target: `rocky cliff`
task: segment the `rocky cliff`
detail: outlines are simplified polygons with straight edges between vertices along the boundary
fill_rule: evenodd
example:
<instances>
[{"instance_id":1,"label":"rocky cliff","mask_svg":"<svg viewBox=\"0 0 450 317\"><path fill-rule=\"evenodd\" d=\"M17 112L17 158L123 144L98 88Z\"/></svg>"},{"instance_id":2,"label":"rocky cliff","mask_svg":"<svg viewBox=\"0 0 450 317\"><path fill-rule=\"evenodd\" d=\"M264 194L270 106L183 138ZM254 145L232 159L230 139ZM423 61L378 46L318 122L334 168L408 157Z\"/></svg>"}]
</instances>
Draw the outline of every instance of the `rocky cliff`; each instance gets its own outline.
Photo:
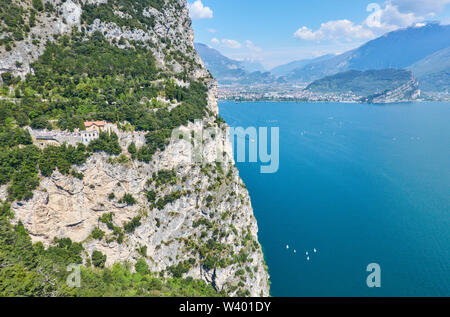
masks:
<instances>
[{"instance_id":1,"label":"rocky cliff","mask_svg":"<svg viewBox=\"0 0 450 317\"><path fill-rule=\"evenodd\" d=\"M82 35L86 41L95 36L102 36L108 44L120 49L144 49L152 53L161 79L154 79L151 85L163 90L152 104L165 105L163 110L154 109L149 112L162 112L176 122L170 115L182 105L182 97L178 102L170 98L167 91L168 79L182 92L194 81L202 82L207 88L206 107L203 118L183 124L178 130L188 137L170 138L153 152L150 159L139 160L128 150L131 142L139 148L146 143L145 128L120 134L119 142L122 154L118 156L100 152L92 153L83 164L74 166L70 174L60 172L57 168L49 177L39 174L39 184L30 199L12 202L13 223L23 223L34 242L41 242L48 248L56 238L66 237L83 244L85 264L95 250L106 255L106 266L121 262L135 263L143 257L151 271L167 276L180 271L182 276L203 279L216 289L230 295L269 296L268 274L257 235L258 229L248 193L234 165L231 146L226 134L221 136L203 132L205 128L225 129L218 119L216 83L203 66L193 47L193 34L185 0L145 1L107 0L50 0L46 1L12 1L15 6L22 8L22 20L27 28L13 27L3 20L2 45L0 49L0 71L3 81L19 76L22 80L35 73L35 62L41 58L50 43L61 41L61 36ZM8 200L7 184L0 187L0 200ZM192 154L194 148L200 148L200 159L192 160ZM55 95L52 91L45 99L41 96L40 103L47 103ZM14 96L8 95L8 99L19 104L20 92ZM150 104L143 97L138 103L140 107ZM106 100L105 106L115 105L117 101ZM140 93L134 88L129 91L131 95ZM124 120L123 125L131 125Z\"/></svg>"},{"instance_id":2,"label":"rocky cliff","mask_svg":"<svg viewBox=\"0 0 450 317\"><path fill-rule=\"evenodd\" d=\"M308 86L305 91L324 96L345 96L357 101L373 103L390 103L416 100L420 95L419 84L410 71L399 69L384 69L382 70L377 70L359 71L353 70L326 77L315 81Z\"/></svg>"},{"instance_id":3,"label":"rocky cliff","mask_svg":"<svg viewBox=\"0 0 450 317\"><path fill-rule=\"evenodd\" d=\"M363 101L371 103L383 104L403 102L407 102L415 100L420 97L421 93L419 86L419 84L415 78L410 78L412 79L398 87L394 89L385 91L382 93L377 94L366 97L363 98Z\"/></svg>"}]
</instances>

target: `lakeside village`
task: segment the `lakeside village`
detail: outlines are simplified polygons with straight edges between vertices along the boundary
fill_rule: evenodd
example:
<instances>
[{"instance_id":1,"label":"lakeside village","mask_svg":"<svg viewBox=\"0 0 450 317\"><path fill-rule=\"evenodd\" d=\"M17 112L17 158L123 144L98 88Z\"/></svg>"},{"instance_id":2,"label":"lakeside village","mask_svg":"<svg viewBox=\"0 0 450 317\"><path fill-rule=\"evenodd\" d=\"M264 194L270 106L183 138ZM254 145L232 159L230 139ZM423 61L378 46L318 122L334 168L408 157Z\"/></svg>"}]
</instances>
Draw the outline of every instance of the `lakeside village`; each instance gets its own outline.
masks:
<instances>
[{"instance_id":1,"label":"lakeside village","mask_svg":"<svg viewBox=\"0 0 450 317\"><path fill-rule=\"evenodd\" d=\"M255 84L257 85L219 85L218 98L222 101L232 101L239 102L254 101L293 102L330 102L353 103L361 103L361 97L350 92L346 93L318 93L305 90L307 84L296 85L272 84L274 85ZM450 101L450 93L437 93L423 93L414 101L442 101L446 102Z\"/></svg>"},{"instance_id":2,"label":"lakeside village","mask_svg":"<svg viewBox=\"0 0 450 317\"><path fill-rule=\"evenodd\" d=\"M360 102L361 97L351 93L345 94L320 94L302 90L293 91L290 88L283 91L272 91L262 87L254 88L256 87L235 89L232 87L220 87L218 96L219 100L240 102L251 101L270 101L281 102L285 101L300 102L319 102L323 101L330 102L346 102L355 103Z\"/></svg>"}]
</instances>

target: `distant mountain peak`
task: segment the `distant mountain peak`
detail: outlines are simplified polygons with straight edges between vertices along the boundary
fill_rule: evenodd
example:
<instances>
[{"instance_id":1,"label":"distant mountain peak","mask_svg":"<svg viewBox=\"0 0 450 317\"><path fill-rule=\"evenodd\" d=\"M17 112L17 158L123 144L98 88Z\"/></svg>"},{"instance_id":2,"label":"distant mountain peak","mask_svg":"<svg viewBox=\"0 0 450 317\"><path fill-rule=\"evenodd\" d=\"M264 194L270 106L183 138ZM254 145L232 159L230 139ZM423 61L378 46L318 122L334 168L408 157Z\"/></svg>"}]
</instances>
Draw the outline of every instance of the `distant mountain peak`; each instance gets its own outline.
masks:
<instances>
[{"instance_id":1,"label":"distant mountain peak","mask_svg":"<svg viewBox=\"0 0 450 317\"><path fill-rule=\"evenodd\" d=\"M217 50L201 43L195 43L195 47L202 60L207 68L220 84L236 84L234 83L245 84L266 82L270 82L275 80L271 74L265 70L265 69L258 61L250 59L245 59L242 61L234 60L223 55Z\"/></svg>"},{"instance_id":2,"label":"distant mountain peak","mask_svg":"<svg viewBox=\"0 0 450 317\"><path fill-rule=\"evenodd\" d=\"M450 25L442 25L437 22L426 22L426 24L420 27L413 26L393 31L368 42L356 49L344 53L324 61L319 61L294 70L289 76L290 81L310 82L317 79L342 72L351 69L363 71L372 69L405 68L438 51L450 46Z\"/></svg>"}]
</instances>

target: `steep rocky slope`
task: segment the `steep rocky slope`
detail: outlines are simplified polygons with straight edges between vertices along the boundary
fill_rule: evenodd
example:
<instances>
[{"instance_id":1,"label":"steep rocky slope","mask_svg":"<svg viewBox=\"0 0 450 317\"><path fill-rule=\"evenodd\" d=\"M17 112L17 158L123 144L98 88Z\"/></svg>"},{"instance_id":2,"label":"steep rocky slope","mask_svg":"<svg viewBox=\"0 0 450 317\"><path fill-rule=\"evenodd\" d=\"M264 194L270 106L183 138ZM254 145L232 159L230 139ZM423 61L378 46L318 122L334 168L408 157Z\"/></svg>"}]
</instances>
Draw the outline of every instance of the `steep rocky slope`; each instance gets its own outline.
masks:
<instances>
[{"instance_id":1,"label":"steep rocky slope","mask_svg":"<svg viewBox=\"0 0 450 317\"><path fill-rule=\"evenodd\" d=\"M12 1L13 6L22 7L25 13L14 23L15 27L8 27L7 20L3 19L4 30L9 30L13 32L3 32L0 38L12 40L10 44L0 46L0 73L10 72L14 75L24 76L31 71L30 64L43 53L48 40L53 41L61 35L70 34L74 27L78 29L85 28L88 35L99 30L109 41L122 39L123 43L119 43L119 47L130 46L125 40L142 42L152 52L160 67L179 73L190 70L196 78L208 75L203 67L190 67L189 63L202 63L193 46L194 33L190 27L191 22L189 18L187 7L184 0L158 1L147 0L142 2L126 0L122 1L118 0L69 0L65 1L51 0L42 2L45 9L34 9L33 1ZM138 15L138 23L129 23L132 19L131 14ZM20 26L21 22L28 26L28 32L21 30ZM35 12L34 22L30 22L31 12ZM21 36L15 38L14 34L17 30L21 31ZM181 56L178 60L174 58L175 53ZM155 7L161 7L165 10L159 10ZM152 7L155 2L158 6Z\"/></svg>"},{"instance_id":2,"label":"steep rocky slope","mask_svg":"<svg viewBox=\"0 0 450 317\"><path fill-rule=\"evenodd\" d=\"M450 26L432 22L422 25L417 25L402 29L390 32L382 36L368 42L358 48L326 60L312 63L297 69L288 75L288 81L310 82L321 78L350 70L356 70L363 71L376 69L376 70L392 68L401 69L406 68L426 57L434 53L447 47L450 40Z\"/></svg>"},{"instance_id":3,"label":"steep rocky slope","mask_svg":"<svg viewBox=\"0 0 450 317\"><path fill-rule=\"evenodd\" d=\"M34 242L40 242L47 247L52 245L55 238L69 238L74 242L81 242L84 248L83 263L88 266L95 250L106 255L106 266L121 262L135 263L143 258L151 271L166 276L191 277L204 280L216 289L230 295L269 296L268 276L257 234L258 230L247 191L233 163L231 144L226 134L217 135L201 132L207 127L222 131L226 128L218 116L216 83L203 66L194 49L193 36L185 0L154 1L100 0L35 1L13 1L14 5L21 7L21 19L27 27L13 26L2 19L3 34L0 49L0 71L3 83L2 98L10 103L0 105L14 112L10 122L39 128L51 126L55 129L74 128L66 122L93 119L113 119L119 128L139 131L119 134L120 151L116 153L92 150L84 161L65 172L59 164L50 175L45 175L39 158L38 185L26 199L15 199L12 195L15 178L6 179L0 189L0 200L11 200L12 224L22 223ZM91 89L83 95L79 91L81 84L102 83L115 76L116 64L107 65L100 71L112 73L99 77L96 70L87 69L78 75L63 63L62 80L69 80L68 87L57 88L45 74L56 74L62 67L57 62L79 57L67 52L70 48L74 50L94 40L107 50L102 52L126 61L127 54L136 54L136 64L146 51L154 56L155 78L134 79L141 73L127 78L136 85L119 93L120 86L112 93L103 87ZM207 87L204 108L194 104L185 105L201 94L189 90L199 86ZM115 79L120 81L134 73L133 65L125 65ZM171 129L179 125L185 138L170 138ZM26 97L32 99L37 107L28 110ZM17 107L24 107L25 118L15 112ZM191 153L198 147L201 152L195 161ZM132 142L137 148L137 154L129 149ZM52 110L62 106L66 113ZM101 64L102 54L96 63ZM86 53L88 63L91 57Z\"/></svg>"},{"instance_id":4,"label":"steep rocky slope","mask_svg":"<svg viewBox=\"0 0 450 317\"><path fill-rule=\"evenodd\" d=\"M450 81L450 46L431 55L408 67L418 79L421 88L425 93L432 92L449 93Z\"/></svg>"},{"instance_id":5,"label":"steep rocky slope","mask_svg":"<svg viewBox=\"0 0 450 317\"><path fill-rule=\"evenodd\" d=\"M306 91L325 95L329 94L334 95L352 95L357 100L373 103L388 103L414 100L420 96L419 84L410 71L395 69L380 70L358 71L353 70L326 77L315 81L306 87Z\"/></svg>"}]
</instances>

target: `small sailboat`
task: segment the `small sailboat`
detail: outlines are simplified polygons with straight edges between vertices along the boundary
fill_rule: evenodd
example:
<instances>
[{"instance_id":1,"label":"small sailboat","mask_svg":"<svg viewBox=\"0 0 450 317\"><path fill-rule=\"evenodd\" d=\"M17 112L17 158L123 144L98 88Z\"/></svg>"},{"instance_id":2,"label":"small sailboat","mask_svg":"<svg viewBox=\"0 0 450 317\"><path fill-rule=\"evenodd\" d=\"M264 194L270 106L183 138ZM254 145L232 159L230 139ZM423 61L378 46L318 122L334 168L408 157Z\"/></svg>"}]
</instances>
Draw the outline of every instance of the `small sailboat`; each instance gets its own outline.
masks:
<instances>
[{"instance_id":1,"label":"small sailboat","mask_svg":"<svg viewBox=\"0 0 450 317\"><path fill-rule=\"evenodd\" d=\"M307 261L311 260L310 259L309 255L307 258Z\"/></svg>"},{"instance_id":2,"label":"small sailboat","mask_svg":"<svg viewBox=\"0 0 450 317\"><path fill-rule=\"evenodd\" d=\"M305 254L308 255L309 254L307 250Z\"/></svg>"},{"instance_id":3,"label":"small sailboat","mask_svg":"<svg viewBox=\"0 0 450 317\"><path fill-rule=\"evenodd\" d=\"M317 251L315 247L313 251L315 252L313 253L317 253Z\"/></svg>"},{"instance_id":4,"label":"small sailboat","mask_svg":"<svg viewBox=\"0 0 450 317\"><path fill-rule=\"evenodd\" d=\"M289 249L289 247L290 246L286 245L286 249Z\"/></svg>"}]
</instances>

